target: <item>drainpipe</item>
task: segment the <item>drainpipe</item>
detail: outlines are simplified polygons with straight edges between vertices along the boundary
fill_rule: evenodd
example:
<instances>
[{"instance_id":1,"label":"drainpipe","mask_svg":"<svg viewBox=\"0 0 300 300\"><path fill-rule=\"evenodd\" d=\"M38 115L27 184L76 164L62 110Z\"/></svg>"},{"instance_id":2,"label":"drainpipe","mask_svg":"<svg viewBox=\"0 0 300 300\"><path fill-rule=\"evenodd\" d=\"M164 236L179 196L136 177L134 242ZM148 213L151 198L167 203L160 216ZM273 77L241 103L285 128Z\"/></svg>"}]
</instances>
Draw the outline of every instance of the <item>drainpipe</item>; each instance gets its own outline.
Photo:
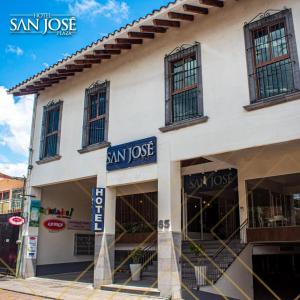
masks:
<instances>
[{"instance_id":1,"label":"drainpipe","mask_svg":"<svg viewBox=\"0 0 300 300\"><path fill-rule=\"evenodd\" d=\"M21 227L19 235L20 244L18 248L18 256L16 270L16 277L22 277L22 274L24 274L25 268L26 252L26 248L24 249L25 242L26 232L28 232L30 203L30 201L24 201L30 199L29 190L30 192L31 178L31 173L33 166L32 167L33 157L33 145L35 129L36 116L37 104L39 94L34 94L33 112L32 117L31 129L29 151L27 177L24 182L23 192L22 207L22 214L25 219L25 223Z\"/></svg>"}]
</instances>

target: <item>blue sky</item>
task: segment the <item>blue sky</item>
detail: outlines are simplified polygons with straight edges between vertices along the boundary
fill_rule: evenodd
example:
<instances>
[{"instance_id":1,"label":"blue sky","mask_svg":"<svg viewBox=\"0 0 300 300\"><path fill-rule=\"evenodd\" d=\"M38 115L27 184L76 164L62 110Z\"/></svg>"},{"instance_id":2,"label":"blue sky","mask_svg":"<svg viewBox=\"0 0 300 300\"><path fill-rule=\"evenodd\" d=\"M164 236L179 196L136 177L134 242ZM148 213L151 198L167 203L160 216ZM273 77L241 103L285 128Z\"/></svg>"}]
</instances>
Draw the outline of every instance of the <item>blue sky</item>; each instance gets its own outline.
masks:
<instances>
[{"instance_id":1,"label":"blue sky","mask_svg":"<svg viewBox=\"0 0 300 300\"><path fill-rule=\"evenodd\" d=\"M5 89L9 88L38 72L68 55L130 22L168 3L168 0L153 0L149 1L141 0L50 0L46 1L36 0L17 0L11 1L7 0L1 4L0 19L0 60L1 64L0 75L0 171L15 176L25 175L26 167L33 96L28 96L16 99L6 95ZM23 34L13 34L9 32L11 14L32 14L41 12L56 14L76 15L77 33L72 36L64 37L55 35Z\"/></svg>"}]
</instances>

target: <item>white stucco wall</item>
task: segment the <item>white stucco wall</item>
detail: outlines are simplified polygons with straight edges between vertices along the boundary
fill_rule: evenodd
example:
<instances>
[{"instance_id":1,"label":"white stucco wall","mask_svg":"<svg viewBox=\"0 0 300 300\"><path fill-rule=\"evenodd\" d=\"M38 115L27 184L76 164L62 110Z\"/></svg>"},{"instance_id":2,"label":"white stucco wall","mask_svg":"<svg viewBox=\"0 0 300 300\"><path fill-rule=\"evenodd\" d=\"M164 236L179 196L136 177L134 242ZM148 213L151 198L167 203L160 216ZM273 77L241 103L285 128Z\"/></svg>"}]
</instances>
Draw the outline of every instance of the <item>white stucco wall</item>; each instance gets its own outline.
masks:
<instances>
[{"instance_id":1,"label":"white stucco wall","mask_svg":"<svg viewBox=\"0 0 300 300\"><path fill-rule=\"evenodd\" d=\"M161 164L162 149L169 151L163 155L164 159L177 160L225 152L238 149L296 139L300 136L299 116L300 112L300 101L295 101L247 113L242 106L249 104L248 79L247 75L243 28L244 22L269 9L281 9L285 6L292 8L298 46L300 51L300 2L296 0L247 0L239 1L227 0L224 8L212 10L207 16L196 17L194 22L182 22L183 26L179 29L171 29L164 35L157 34L155 40L147 41L131 50L93 67L42 92L38 100L36 124L34 133L33 162L38 161L43 106L53 99L63 99L63 109L60 150L61 160L41 165L34 164L31 181L32 186L37 186L92 176L99 174L99 168L105 164L106 149L83 154L76 152L81 148L84 96L85 88L97 80L110 80L109 141L114 145L154 135L158 137L158 164ZM179 45L200 41L202 50L202 63L204 114L209 117L209 122L167 133L161 133L158 128L164 126L164 56ZM103 180L109 185L125 184L153 180L158 178L156 167L151 165L133 170L122 170L122 172L108 174Z\"/></svg>"},{"instance_id":2,"label":"white stucco wall","mask_svg":"<svg viewBox=\"0 0 300 300\"><path fill-rule=\"evenodd\" d=\"M75 233L82 233L87 234L92 232L86 231L81 231L65 229L59 232L50 232L43 226L43 222L48 219L58 219L53 215L46 215L42 214L40 223L38 245L38 249L37 264L39 265L64 263L86 261L94 260L92 256L74 256L74 239ZM91 221L91 212L90 197L80 188L74 183L68 183L70 184L57 185L45 188L42 191L42 207L59 208L57 209L63 208L69 210L70 208L74 208L74 212L71 221ZM68 219L60 219L63 220L68 224Z\"/></svg>"}]
</instances>

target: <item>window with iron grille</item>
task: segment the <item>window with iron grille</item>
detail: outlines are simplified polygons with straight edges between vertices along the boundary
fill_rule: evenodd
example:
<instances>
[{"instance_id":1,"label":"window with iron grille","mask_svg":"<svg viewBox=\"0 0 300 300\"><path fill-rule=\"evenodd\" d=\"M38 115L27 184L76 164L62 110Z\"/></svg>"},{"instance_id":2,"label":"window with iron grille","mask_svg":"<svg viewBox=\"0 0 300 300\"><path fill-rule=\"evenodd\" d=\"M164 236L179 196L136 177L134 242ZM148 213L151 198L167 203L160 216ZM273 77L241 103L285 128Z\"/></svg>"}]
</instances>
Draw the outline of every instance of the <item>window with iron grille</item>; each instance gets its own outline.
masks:
<instances>
[{"instance_id":1,"label":"window with iron grille","mask_svg":"<svg viewBox=\"0 0 300 300\"><path fill-rule=\"evenodd\" d=\"M56 156L59 152L60 132L61 119L62 109L62 101L55 102L51 101L47 106L44 106L43 119L41 139L40 160Z\"/></svg>"},{"instance_id":2,"label":"window with iron grille","mask_svg":"<svg viewBox=\"0 0 300 300\"><path fill-rule=\"evenodd\" d=\"M83 135L83 148L93 145L101 143L107 141L108 114L108 110L109 82L106 81L101 83L97 82L93 84L86 90L85 97L85 110L84 114Z\"/></svg>"},{"instance_id":3,"label":"window with iron grille","mask_svg":"<svg viewBox=\"0 0 300 300\"><path fill-rule=\"evenodd\" d=\"M94 255L95 235L89 234L75 234L74 249L74 255Z\"/></svg>"},{"instance_id":4,"label":"window with iron grille","mask_svg":"<svg viewBox=\"0 0 300 300\"><path fill-rule=\"evenodd\" d=\"M249 83L251 103L254 103L280 97L280 95L284 95L299 91L300 87L300 79L298 58L291 10L286 9L277 13L270 15L270 11L266 12L260 20L249 23L245 25L245 37L249 79Z\"/></svg>"},{"instance_id":5,"label":"window with iron grille","mask_svg":"<svg viewBox=\"0 0 300 300\"><path fill-rule=\"evenodd\" d=\"M165 57L165 69L166 101L166 125L167 125L195 118L203 115L202 92L201 63L200 43L196 43L193 45L184 45L176 49Z\"/></svg>"}]
</instances>

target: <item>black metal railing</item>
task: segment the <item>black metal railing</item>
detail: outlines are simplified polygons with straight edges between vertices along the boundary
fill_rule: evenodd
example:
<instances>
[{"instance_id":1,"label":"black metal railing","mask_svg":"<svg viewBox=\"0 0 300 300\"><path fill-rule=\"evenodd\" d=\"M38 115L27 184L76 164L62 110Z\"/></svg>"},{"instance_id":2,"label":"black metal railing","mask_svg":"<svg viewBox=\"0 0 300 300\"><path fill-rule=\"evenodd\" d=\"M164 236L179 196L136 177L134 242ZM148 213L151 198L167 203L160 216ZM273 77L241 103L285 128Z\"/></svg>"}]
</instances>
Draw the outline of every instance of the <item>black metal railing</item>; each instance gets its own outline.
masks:
<instances>
[{"instance_id":1,"label":"black metal railing","mask_svg":"<svg viewBox=\"0 0 300 300\"><path fill-rule=\"evenodd\" d=\"M148 266L153 265L153 263L156 259L157 261L157 241L153 241L153 242L142 249L143 254L141 260L142 268L143 270L147 268Z\"/></svg>"},{"instance_id":2,"label":"black metal railing","mask_svg":"<svg viewBox=\"0 0 300 300\"><path fill-rule=\"evenodd\" d=\"M246 229L248 224L248 220L246 220L237 228L224 240L218 237L216 233L212 232L215 238L214 240L208 240L196 242L196 241L184 241L182 250L183 254L182 259L183 262L182 267L182 279L185 288L199 288L199 283L197 285L194 267L198 265L203 266L205 270L203 274L205 285L214 285L218 280L226 271L240 254L246 246ZM200 242L201 255L194 256L196 255L190 251L190 244L199 244Z\"/></svg>"},{"instance_id":3,"label":"black metal railing","mask_svg":"<svg viewBox=\"0 0 300 300\"><path fill-rule=\"evenodd\" d=\"M254 78L256 85L257 98L254 102L258 102L264 99L278 95L291 93L295 91L295 88L293 72L293 66L294 62L289 58L269 64L259 67L258 67L255 72L249 76Z\"/></svg>"},{"instance_id":4,"label":"black metal railing","mask_svg":"<svg viewBox=\"0 0 300 300\"><path fill-rule=\"evenodd\" d=\"M212 260L217 264L213 266L213 271L210 275L210 280L215 283L221 276L230 266L241 252L245 248L246 244L245 234L248 223L248 219L247 219L234 231L233 231L231 235L224 241L220 241L221 245L214 255L213 254Z\"/></svg>"}]
</instances>

